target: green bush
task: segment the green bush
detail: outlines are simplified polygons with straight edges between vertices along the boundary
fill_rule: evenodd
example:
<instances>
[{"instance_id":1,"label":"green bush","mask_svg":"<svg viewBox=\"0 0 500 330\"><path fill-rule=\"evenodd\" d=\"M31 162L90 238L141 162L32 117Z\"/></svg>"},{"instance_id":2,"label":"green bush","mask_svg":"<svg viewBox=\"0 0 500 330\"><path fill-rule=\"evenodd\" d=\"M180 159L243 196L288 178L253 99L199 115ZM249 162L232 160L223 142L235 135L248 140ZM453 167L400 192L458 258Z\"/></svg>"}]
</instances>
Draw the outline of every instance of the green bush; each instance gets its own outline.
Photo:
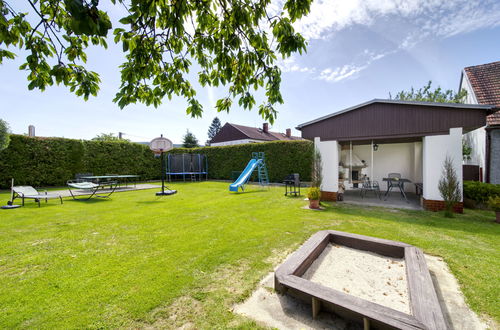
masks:
<instances>
[{"instance_id":1,"label":"green bush","mask_svg":"<svg viewBox=\"0 0 500 330\"><path fill-rule=\"evenodd\" d=\"M48 186L65 184L67 180L74 178L76 173L91 173L95 175L114 174L139 174L143 180L158 179L160 175L160 163L147 146L133 143L126 143L91 141L87 141L59 138L34 138L17 135L11 135L11 141L8 148L0 152L0 187L7 188L10 183L10 179L14 177L16 185Z\"/></svg>"},{"instance_id":2,"label":"green bush","mask_svg":"<svg viewBox=\"0 0 500 330\"><path fill-rule=\"evenodd\" d=\"M272 182L282 182L285 176L292 173L299 173L301 181L311 181L311 166L313 155L313 143L310 141L301 141L278 141L215 147L191 148L175 148L169 152L174 154L183 153L201 153L206 155L208 160L208 176L212 179L225 179L230 180L232 171L242 171L250 160L253 152L264 152L266 165L268 170L269 180Z\"/></svg>"},{"instance_id":3,"label":"green bush","mask_svg":"<svg viewBox=\"0 0 500 330\"><path fill-rule=\"evenodd\" d=\"M319 188L317 187L310 187L307 193L307 196L309 200L319 200L321 196L321 192Z\"/></svg>"},{"instance_id":4,"label":"green bush","mask_svg":"<svg viewBox=\"0 0 500 330\"><path fill-rule=\"evenodd\" d=\"M467 198L473 200L478 203L487 203L489 199L493 197L500 196L500 185L496 184L492 184L474 181L464 181L463 186L463 192L464 198Z\"/></svg>"},{"instance_id":5,"label":"green bush","mask_svg":"<svg viewBox=\"0 0 500 330\"><path fill-rule=\"evenodd\" d=\"M67 180L74 178L76 173L91 173L95 175L116 174L135 174L140 175L142 180L160 179L159 159L154 156L147 146L133 143L94 141L87 141L59 138L34 138L12 134L10 144L8 148L0 152L0 187L5 188L9 187L10 179L14 178L17 185L47 186L64 185ZM309 181L311 177L311 166L313 151L313 143L309 141L278 141L272 142L216 147L194 148L177 148L170 151L172 153L202 153L207 155L209 178L214 179L231 179L231 171L242 171L251 158L252 152L265 151L266 163L270 182L281 182L286 175L293 173L299 173L302 181Z\"/></svg>"},{"instance_id":6,"label":"green bush","mask_svg":"<svg viewBox=\"0 0 500 330\"><path fill-rule=\"evenodd\" d=\"M496 212L500 212L500 196L495 196L497 197L490 197L488 203L488 204L492 210L493 210Z\"/></svg>"}]
</instances>

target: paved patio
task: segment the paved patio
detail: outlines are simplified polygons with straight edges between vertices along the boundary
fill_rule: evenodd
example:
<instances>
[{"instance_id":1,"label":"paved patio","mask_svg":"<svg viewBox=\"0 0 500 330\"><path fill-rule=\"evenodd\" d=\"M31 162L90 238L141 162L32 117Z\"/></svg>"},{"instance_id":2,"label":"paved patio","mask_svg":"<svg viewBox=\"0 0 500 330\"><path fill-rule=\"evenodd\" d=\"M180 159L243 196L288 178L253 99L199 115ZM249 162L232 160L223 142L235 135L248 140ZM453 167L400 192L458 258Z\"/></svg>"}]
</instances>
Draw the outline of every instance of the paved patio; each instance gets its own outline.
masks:
<instances>
[{"instance_id":1,"label":"paved patio","mask_svg":"<svg viewBox=\"0 0 500 330\"><path fill-rule=\"evenodd\" d=\"M414 193L406 192L408 202L404 200L404 199L399 192L390 192L386 201L383 194L386 192L381 192L381 199L375 196L375 192L367 192L364 198L361 197L359 189L353 189L351 190L346 190L344 194L344 203L362 205L406 209L421 210L423 209L420 203L420 196L418 196Z\"/></svg>"}]
</instances>

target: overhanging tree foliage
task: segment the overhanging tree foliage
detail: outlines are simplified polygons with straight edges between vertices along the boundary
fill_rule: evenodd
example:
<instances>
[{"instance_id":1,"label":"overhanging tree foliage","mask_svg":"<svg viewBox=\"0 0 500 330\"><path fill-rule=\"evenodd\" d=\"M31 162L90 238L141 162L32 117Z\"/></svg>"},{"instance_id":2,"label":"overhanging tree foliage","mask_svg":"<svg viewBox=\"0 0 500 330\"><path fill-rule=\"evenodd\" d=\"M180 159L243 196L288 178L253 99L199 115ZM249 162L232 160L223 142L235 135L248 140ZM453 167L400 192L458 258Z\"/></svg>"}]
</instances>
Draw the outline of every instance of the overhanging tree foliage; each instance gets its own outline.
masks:
<instances>
[{"instance_id":1,"label":"overhanging tree foliage","mask_svg":"<svg viewBox=\"0 0 500 330\"><path fill-rule=\"evenodd\" d=\"M10 140L9 133L9 127L6 121L0 119L0 151L7 148L9 144Z\"/></svg>"},{"instance_id":2,"label":"overhanging tree foliage","mask_svg":"<svg viewBox=\"0 0 500 330\"><path fill-rule=\"evenodd\" d=\"M431 102L444 103L464 103L467 95L467 91L463 89L456 93L452 90L442 90L439 86L432 91L432 81L429 81L427 85L417 90L412 87L409 91L401 91L396 94L394 100L413 101ZM389 94L390 99L393 98L390 92Z\"/></svg>"},{"instance_id":3,"label":"overhanging tree foliage","mask_svg":"<svg viewBox=\"0 0 500 330\"><path fill-rule=\"evenodd\" d=\"M252 93L259 88L265 88L265 100L259 107L259 113L272 123L276 115L275 104L284 103L280 91L281 73L276 63L278 56L285 58L296 52L302 53L306 48L305 39L293 30L292 23L309 12L312 0L286 0L282 8L271 7L271 0L169 0L165 1L143 0L110 0L115 5L124 6L129 14L114 23L114 42L121 43L127 59L121 66L121 84L114 100L122 108L130 104L138 102L158 107L164 99L176 95L184 97L188 101L187 113L195 118L201 116L203 109L196 97L196 91L187 76L194 62L198 71L198 81L203 86L227 86L227 96L218 100L216 104L217 111L229 111L234 98L245 109L254 107L256 101ZM100 80L98 73L86 69L86 50L89 45L107 47L107 38L112 28L112 22L97 0L28 0L30 11L23 13L18 7L22 5L17 0L0 0L0 64L5 59L12 59L17 55L1 46L15 47L30 53L19 69L28 71L29 89L43 89L56 83L68 86L70 91L87 99L98 92Z\"/></svg>"}]
</instances>

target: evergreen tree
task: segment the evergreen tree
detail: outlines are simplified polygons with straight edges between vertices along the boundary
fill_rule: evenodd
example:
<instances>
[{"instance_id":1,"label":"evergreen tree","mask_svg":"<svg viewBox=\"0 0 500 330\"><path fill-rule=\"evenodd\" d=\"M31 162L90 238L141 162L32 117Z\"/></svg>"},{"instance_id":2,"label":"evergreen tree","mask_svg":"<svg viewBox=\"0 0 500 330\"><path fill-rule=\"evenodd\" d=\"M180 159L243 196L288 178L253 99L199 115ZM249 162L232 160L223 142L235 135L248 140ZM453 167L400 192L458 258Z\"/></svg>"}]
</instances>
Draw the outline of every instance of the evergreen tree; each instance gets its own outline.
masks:
<instances>
[{"instance_id":1,"label":"evergreen tree","mask_svg":"<svg viewBox=\"0 0 500 330\"><path fill-rule=\"evenodd\" d=\"M183 138L183 147L186 148L194 148L199 146L197 138L188 130L187 131Z\"/></svg>"},{"instance_id":2,"label":"evergreen tree","mask_svg":"<svg viewBox=\"0 0 500 330\"><path fill-rule=\"evenodd\" d=\"M208 130L208 138L207 145L209 145L211 140L213 139L213 138L221 129L222 128L220 120L219 121L218 117L215 117L212 122Z\"/></svg>"},{"instance_id":3,"label":"evergreen tree","mask_svg":"<svg viewBox=\"0 0 500 330\"><path fill-rule=\"evenodd\" d=\"M9 132L9 128L8 123L1 119L0 120L0 151L8 147L10 141Z\"/></svg>"}]
</instances>

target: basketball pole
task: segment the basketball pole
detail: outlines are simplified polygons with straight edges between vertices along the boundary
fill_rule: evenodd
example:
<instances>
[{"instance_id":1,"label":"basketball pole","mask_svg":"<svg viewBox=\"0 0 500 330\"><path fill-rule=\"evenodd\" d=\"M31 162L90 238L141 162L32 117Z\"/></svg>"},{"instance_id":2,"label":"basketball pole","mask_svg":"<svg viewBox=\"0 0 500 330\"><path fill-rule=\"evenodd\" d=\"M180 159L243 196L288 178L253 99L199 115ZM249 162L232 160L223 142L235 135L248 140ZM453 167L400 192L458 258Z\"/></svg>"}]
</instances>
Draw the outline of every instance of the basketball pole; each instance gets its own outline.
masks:
<instances>
[{"instance_id":1,"label":"basketball pole","mask_svg":"<svg viewBox=\"0 0 500 330\"><path fill-rule=\"evenodd\" d=\"M164 160L164 153L162 149L161 152L161 162L162 178L162 196L165 193L164 188L165 174L165 170L164 165L165 167Z\"/></svg>"}]
</instances>

